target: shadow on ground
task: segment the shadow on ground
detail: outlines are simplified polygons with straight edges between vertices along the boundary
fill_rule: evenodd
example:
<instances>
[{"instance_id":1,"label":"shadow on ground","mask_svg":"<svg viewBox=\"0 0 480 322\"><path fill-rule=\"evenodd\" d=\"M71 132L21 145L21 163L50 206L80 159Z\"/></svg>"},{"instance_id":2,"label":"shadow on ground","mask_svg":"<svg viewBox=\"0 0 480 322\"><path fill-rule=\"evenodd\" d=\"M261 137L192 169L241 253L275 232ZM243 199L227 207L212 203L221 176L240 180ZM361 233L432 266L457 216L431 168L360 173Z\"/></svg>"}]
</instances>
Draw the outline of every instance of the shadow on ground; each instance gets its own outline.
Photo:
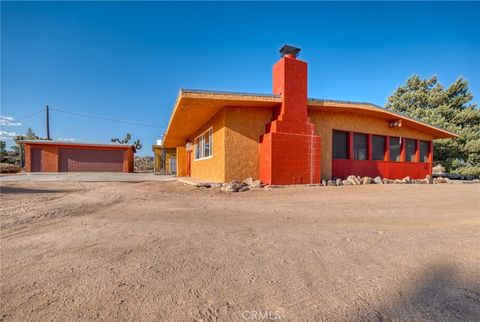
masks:
<instances>
[{"instance_id":1,"label":"shadow on ground","mask_svg":"<svg viewBox=\"0 0 480 322\"><path fill-rule=\"evenodd\" d=\"M415 288L406 294L399 292L398 296L390 302L390 304L380 308L371 310L363 316L359 316L358 320L365 321L396 321L400 320L409 321L427 320L432 321L477 321L480 316L480 268L476 279L468 280L462 278L454 266L445 264L430 266L421 278L414 282Z\"/></svg>"}]
</instances>

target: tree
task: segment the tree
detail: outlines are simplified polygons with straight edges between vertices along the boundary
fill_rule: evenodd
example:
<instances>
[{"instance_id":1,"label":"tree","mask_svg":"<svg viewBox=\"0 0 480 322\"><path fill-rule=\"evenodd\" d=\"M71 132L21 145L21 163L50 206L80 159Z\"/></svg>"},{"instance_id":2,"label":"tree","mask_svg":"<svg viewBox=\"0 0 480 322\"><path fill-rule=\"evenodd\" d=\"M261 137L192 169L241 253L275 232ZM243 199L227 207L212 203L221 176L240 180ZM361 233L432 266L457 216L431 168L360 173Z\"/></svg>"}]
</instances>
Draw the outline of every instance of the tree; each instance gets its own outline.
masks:
<instances>
[{"instance_id":1,"label":"tree","mask_svg":"<svg viewBox=\"0 0 480 322\"><path fill-rule=\"evenodd\" d=\"M2 140L0 140L0 162L5 162L5 159L7 155L6 146L6 142Z\"/></svg>"},{"instance_id":2,"label":"tree","mask_svg":"<svg viewBox=\"0 0 480 322\"><path fill-rule=\"evenodd\" d=\"M405 85L400 86L388 99L386 108L396 111L421 120L432 125L457 133L461 137L454 139L443 139L434 141L434 164L440 164L449 172L480 176L480 111L472 101L473 95L469 90L468 82L463 77L458 78L450 87L446 88L438 82L437 76L425 79L420 78L417 74L407 80Z\"/></svg>"},{"instance_id":3,"label":"tree","mask_svg":"<svg viewBox=\"0 0 480 322\"><path fill-rule=\"evenodd\" d=\"M112 137L111 142L116 142L122 144L128 144L130 141L132 137L130 133L125 134L125 138L121 140L117 138L113 138ZM134 147L135 145L136 150L140 150L142 147L142 145L139 139L133 142Z\"/></svg>"}]
</instances>

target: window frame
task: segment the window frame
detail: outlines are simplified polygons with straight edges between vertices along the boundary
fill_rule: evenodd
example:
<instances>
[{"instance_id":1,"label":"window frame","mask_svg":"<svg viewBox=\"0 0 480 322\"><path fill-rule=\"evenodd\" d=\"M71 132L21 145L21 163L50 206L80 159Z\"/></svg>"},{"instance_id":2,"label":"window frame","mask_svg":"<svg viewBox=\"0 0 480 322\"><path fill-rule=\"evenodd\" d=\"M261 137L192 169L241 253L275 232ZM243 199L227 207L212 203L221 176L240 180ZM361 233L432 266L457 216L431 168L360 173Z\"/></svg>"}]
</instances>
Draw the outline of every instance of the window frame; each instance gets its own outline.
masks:
<instances>
[{"instance_id":1,"label":"window frame","mask_svg":"<svg viewBox=\"0 0 480 322\"><path fill-rule=\"evenodd\" d=\"M197 136L194 140L194 161L204 160L209 159L213 157L213 126L212 126ZM208 156L205 156L205 134L208 133L209 144L209 148L208 151L210 152Z\"/></svg>"},{"instance_id":2,"label":"window frame","mask_svg":"<svg viewBox=\"0 0 480 322\"><path fill-rule=\"evenodd\" d=\"M371 143L372 147L372 151L371 160L374 161L385 161L386 152L387 144L387 136L384 135L372 134ZM375 159L375 138L377 137L382 138L383 142L382 151L382 158L380 159Z\"/></svg>"},{"instance_id":3,"label":"window frame","mask_svg":"<svg viewBox=\"0 0 480 322\"><path fill-rule=\"evenodd\" d=\"M387 161L394 162L402 162L402 137L393 136L389 136L389 145L388 143L389 149L389 160ZM398 139L399 143L398 158L398 160L393 160L392 157L392 139Z\"/></svg>"},{"instance_id":4,"label":"window frame","mask_svg":"<svg viewBox=\"0 0 480 322\"><path fill-rule=\"evenodd\" d=\"M423 140L419 140L419 144L418 148L419 152L419 162L424 163L429 163L430 157L430 144L432 144L431 141ZM426 148L425 161L423 161L422 156L422 151L421 146L422 148L422 142L425 143L426 143Z\"/></svg>"},{"instance_id":5,"label":"window frame","mask_svg":"<svg viewBox=\"0 0 480 322\"><path fill-rule=\"evenodd\" d=\"M349 140L350 133L349 131L337 130L333 129L332 132L332 160L349 160L350 158L350 154L352 153L350 150L350 138ZM336 158L335 155L336 150L335 149L335 141L334 136L335 138L335 132L342 133L346 135L346 157L344 158Z\"/></svg>"},{"instance_id":6,"label":"window frame","mask_svg":"<svg viewBox=\"0 0 480 322\"><path fill-rule=\"evenodd\" d=\"M369 135L365 133L353 132L352 131L353 135L353 152L352 150L353 156L353 160L358 161L365 161L369 160ZM356 150L355 137L357 136L363 136L365 139L365 158L363 159L357 159Z\"/></svg>"},{"instance_id":7,"label":"window frame","mask_svg":"<svg viewBox=\"0 0 480 322\"><path fill-rule=\"evenodd\" d=\"M411 163L416 161L417 144L417 140L415 139L407 138L403 138L404 145L405 151L405 162ZM408 146L409 142L413 142L414 146L413 154L413 158L409 160L410 157L412 157L412 155L409 155L408 152Z\"/></svg>"}]
</instances>

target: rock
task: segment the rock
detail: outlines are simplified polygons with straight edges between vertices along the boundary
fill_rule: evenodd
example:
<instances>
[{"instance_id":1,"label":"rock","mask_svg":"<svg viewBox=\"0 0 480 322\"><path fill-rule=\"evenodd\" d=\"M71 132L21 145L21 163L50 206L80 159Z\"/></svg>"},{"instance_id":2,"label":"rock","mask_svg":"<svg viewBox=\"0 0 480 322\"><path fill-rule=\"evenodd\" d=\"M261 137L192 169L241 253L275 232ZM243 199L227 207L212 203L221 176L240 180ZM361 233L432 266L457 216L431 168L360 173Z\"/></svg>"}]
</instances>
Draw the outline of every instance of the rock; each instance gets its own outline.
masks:
<instances>
[{"instance_id":1,"label":"rock","mask_svg":"<svg viewBox=\"0 0 480 322\"><path fill-rule=\"evenodd\" d=\"M247 178L244 182L248 187L252 189L257 188L261 188L262 186L261 181L259 180L254 180L251 178Z\"/></svg>"},{"instance_id":2,"label":"rock","mask_svg":"<svg viewBox=\"0 0 480 322\"><path fill-rule=\"evenodd\" d=\"M362 180L362 184L366 185L367 184L371 184L372 180L372 178L370 177L363 177Z\"/></svg>"},{"instance_id":3,"label":"rock","mask_svg":"<svg viewBox=\"0 0 480 322\"><path fill-rule=\"evenodd\" d=\"M243 188L245 187L248 188L247 190L243 190L241 191L245 191L249 190L248 186L248 185L242 182L235 180L232 181L228 183L225 183L222 187L222 191L227 192L238 192Z\"/></svg>"},{"instance_id":4,"label":"rock","mask_svg":"<svg viewBox=\"0 0 480 322\"><path fill-rule=\"evenodd\" d=\"M358 183L359 185L362 184L362 178L360 176L356 176L357 185Z\"/></svg>"},{"instance_id":5,"label":"rock","mask_svg":"<svg viewBox=\"0 0 480 322\"><path fill-rule=\"evenodd\" d=\"M425 179L428 185L429 184L433 184L433 180L431 175L427 175Z\"/></svg>"},{"instance_id":6,"label":"rock","mask_svg":"<svg viewBox=\"0 0 480 322\"><path fill-rule=\"evenodd\" d=\"M243 192L248 191L251 189L247 186L243 186L245 187L241 187L241 188L236 191L238 192Z\"/></svg>"},{"instance_id":7,"label":"rock","mask_svg":"<svg viewBox=\"0 0 480 322\"><path fill-rule=\"evenodd\" d=\"M251 177L248 178L243 181L243 182L248 185L250 186L253 182L253 178Z\"/></svg>"},{"instance_id":8,"label":"rock","mask_svg":"<svg viewBox=\"0 0 480 322\"><path fill-rule=\"evenodd\" d=\"M446 184L447 183L452 183L452 180L448 178L444 178Z\"/></svg>"},{"instance_id":9,"label":"rock","mask_svg":"<svg viewBox=\"0 0 480 322\"><path fill-rule=\"evenodd\" d=\"M342 184L345 185L352 185L352 183L350 181L346 180L342 180Z\"/></svg>"},{"instance_id":10,"label":"rock","mask_svg":"<svg viewBox=\"0 0 480 322\"><path fill-rule=\"evenodd\" d=\"M433 181L434 184L439 184L446 183L448 182L444 179L446 178L440 177L436 178L434 178Z\"/></svg>"},{"instance_id":11,"label":"rock","mask_svg":"<svg viewBox=\"0 0 480 322\"><path fill-rule=\"evenodd\" d=\"M402 180L398 179L395 179L393 183L396 184L402 184L403 183Z\"/></svg>"},{"instance_id":12,"label":"rock","mask_svg":"<svg viewBox=\"0 0 480 322\"><path fill-rule=\"evenodd\" d=\"M327 184L326 180L322 180L321 183L322 186L326 186Z\"/></svg>"},{"instance_id":13,"label":"rock","mask_svg":"<svg viewBox=\"0 0 480 322\"><path fill-rule=\"evenodd\" d=\"M220 183L211 183L210 186L210 188L221 188L222 186L222 184Z\"/></svg>"},{"instance_id":14,"label":"rock","mask_svg":"<svg viewBox=\"0 0 480 322\"><path fill-rule=\"evenodd\" d=\"M373 179L373 180L375 184L383 184L383 182L380 176L378 176Z\"/></svg>"},{"instance_id":15,"label":"rock","mask_svg":"<svg viewBox=\"0 0 480 322\"><path fill-rule=\"evenodd\" d=\"M336 185L335 181L331 180L328 180L327 182L327 186L336 186Z\"/></svg>"},{"instance_id":16,"label":"rock","mask_svg":"<svg viewBox=\"0 0 480 322\"><path fill-rule=\"evenodd\" d=\"M390 184L389 179L385 178L381 181L383 181L383 184L389 184L389 182Z\"/></svg>"},{"instance_id":17,"label":"rock","mask_svg":"<svg viewBox=\"0 0 480 322\"><path fill-rule=\"evenodd\" d=\"M337 186L342 186L343 184L342 180L340 179L336 179L336 183L335 181L336 185Z\"/></svg>"},{"instance_id":18,"label":"rock","mask_svg":"<svg viewBox=\"0 0 480 322\"><path fill-rule=\"evenodd\" d=\"M408 176L402 179L402 183L408 184L411 183L411 178Z\"/></svg>"},{"instance_id":19,"label":"rock","mask_svg":"<svg viewBox=\"0 0 480 322\"><path fill-rule=\"evenodd\" d=\"M360 183L357 183L357 180L355 176L351 175L347 177L347 181L349 181L352 185L356 185Z\"/></svg>"}]
</instances>

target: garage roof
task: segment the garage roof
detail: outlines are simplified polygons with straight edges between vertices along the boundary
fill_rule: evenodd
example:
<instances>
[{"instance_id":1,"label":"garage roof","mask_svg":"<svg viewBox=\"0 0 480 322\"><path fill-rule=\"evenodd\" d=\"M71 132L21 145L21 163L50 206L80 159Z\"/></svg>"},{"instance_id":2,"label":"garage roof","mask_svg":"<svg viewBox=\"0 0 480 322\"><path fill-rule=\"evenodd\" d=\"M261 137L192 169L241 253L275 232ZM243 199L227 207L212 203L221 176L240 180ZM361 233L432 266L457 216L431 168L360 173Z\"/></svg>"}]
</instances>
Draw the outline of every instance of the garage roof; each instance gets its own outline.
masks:
<instances>
[{"instance_id":1,"label":"garage roof","mask_svg":"<svg viewBox=\"0 0 480 322\"><path fill-rule=\"evenodd\" d=\"M136 151L134 144L111 144L101 143L81 142L73 141L51 140L19 140L18 143L38 145L49 145L66 146L73 147L77 146L94 147L98 147L119 148L131 148Z\"/></svg>"}]
</instances>

